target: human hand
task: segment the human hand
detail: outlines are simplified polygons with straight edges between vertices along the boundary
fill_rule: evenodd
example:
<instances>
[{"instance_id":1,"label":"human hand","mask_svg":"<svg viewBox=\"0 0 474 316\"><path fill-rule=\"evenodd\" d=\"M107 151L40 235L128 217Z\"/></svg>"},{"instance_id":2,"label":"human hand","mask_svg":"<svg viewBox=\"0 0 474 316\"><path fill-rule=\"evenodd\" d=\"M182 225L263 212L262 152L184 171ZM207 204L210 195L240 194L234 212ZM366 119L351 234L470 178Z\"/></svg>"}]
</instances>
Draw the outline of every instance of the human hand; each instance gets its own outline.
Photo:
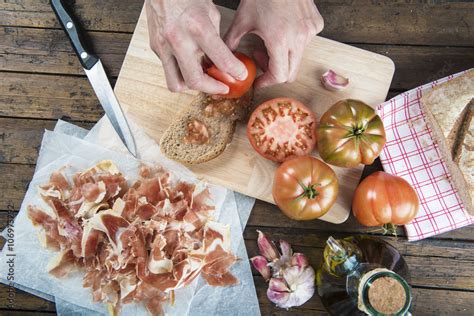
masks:
<instances>
[{"instance_id":1,"label":"human hand","mask_svg":"<svg viewBox=\"0 0 474 316\"><path fill-rule=\"evenodd\" d=\"M236 79L243 80L247 77L247 70L243 63L239 61L225 44L219 35L220 14L211 0L146 0L146 9L150 39L150 46L161 60L165 73L168 88L175 93L189 88L202 91L211 94L226 94L230 90L227 86L204 73L202 65L202 59L204 54L222 71L227 73Z\"/></svg>"},{"instance_id":2,"label":"human hand","mask_svg":"<svg viewBox=\"0 0 474 316\"><path fill-rule=\"evenodd\" d=\"M243 36L248 33L253 33L259 36L264 42L267 51L256 51L253 56L265 73L257 78L255 84L256 88L263 88L274 84L295 81L305 47L314 36L323 30L324 22L313 0L241 0L233 22L225 37L225 41L231 50L235 50Z\"/></svg>"}]
</instances>

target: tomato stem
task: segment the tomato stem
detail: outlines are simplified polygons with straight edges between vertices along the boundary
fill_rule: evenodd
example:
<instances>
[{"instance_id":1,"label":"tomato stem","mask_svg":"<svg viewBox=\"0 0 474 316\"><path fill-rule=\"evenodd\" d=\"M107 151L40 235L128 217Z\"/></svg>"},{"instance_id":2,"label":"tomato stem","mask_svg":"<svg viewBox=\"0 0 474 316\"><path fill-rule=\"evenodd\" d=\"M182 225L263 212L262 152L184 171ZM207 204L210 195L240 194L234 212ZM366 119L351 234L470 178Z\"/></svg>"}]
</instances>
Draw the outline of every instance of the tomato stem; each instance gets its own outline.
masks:
<instances>
[{"instance_id":1,"label":"tomato stem","mask_svg":"<svg viewBox=\"0 0 474 316\"><path fill-rule=\"evenodd\" d=\"M300 181L298 179L298 182L302 188L303 189L303 193L298 196L296 200L298 200L304 197L311 199L312 199L316 198L319 194L320 193L316 190L315 186L317 186L320 184L311 184L307 186Z\"/></svg>"},{"instance_id":2,"label":"tomato stem","mask_svg":"<svg viewBox=\"0 0 474 316\"><path fill-rule=\"evenodd\" d=\"M389 224L384 224L382 227L383 233L384 235L389 234L394 236L397 237L397 225L396 225L392 223L387 223Z\"/></svg>"},{"instance_id":3,"label":"tomato stem","mask_svg":"<svg viewBox=\"0 0 474 316\"><path fill-rule=\"evenodd\" d=\"M358 136L362 135L365 130L365 127L360 124L356 124L358 125L353 126L352 131L352 136Z\"/></svg>"}]
</instances>

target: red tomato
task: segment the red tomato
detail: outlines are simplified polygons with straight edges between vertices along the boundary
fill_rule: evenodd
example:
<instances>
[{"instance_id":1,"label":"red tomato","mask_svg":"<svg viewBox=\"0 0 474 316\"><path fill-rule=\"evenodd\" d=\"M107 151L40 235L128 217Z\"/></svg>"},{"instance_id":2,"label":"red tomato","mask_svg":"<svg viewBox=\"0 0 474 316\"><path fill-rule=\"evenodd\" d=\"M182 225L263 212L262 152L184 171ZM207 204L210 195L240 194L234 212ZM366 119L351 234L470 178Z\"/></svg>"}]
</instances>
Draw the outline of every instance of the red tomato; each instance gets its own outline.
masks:
<instances>
[{"instance_id":1,"label":"red tomato","mask_svg":"<svg viewBox=\"0 0 474 316\"><path fill-rule=\"evenodd\" d=\"M272 193L275 202L282 212L292 219L299 220L310 220L318 218L326 214L335 202L338 194L338 181L335 172L326 164L320 160L310 156L306 156L289 160L280 165L275 174Z\"/></svg>"},{"instance_id":2,"label":"red tomato","mask_svg":"<svg viewBox=\"0 0 474 316\"><path fill-rule=\"evenodd\" d=\"M419 206L419 201L416 192L407 181L400 177L391 175L384 172L375 172L363 180L356 189L353 199L352 206L353 213L360 223L366 226L382 226L387 224L402 225L409 223L417 214Z\"/></svg>"},{"instance_id":3,"label":"red tomato","mask_svg":"<svg viewBox=\"0 0 474 316\"><path fill-rule=\"evenodd\" d=\"M258 106L250 117L247 127L247 135L250 142L254 149L262 156L273 161L282 162L298 156L303 156L307 155L313 150L316 143L316 118L312 111L300 102L290 98L276 98L265 102Z\"/></svg>"},{"instance_id":4,"label":"red tomato","mask_svg":"<svg viewBox=\"0 0 474 316\"><path fill-rule=\"evenodd\" d=\"M243 62L247 69L248 73L246 80L237 80L228 74L221 71L214 65L207 69L207 74L215 79L224 83L229 87L229 93L221 96L228 98L238 98L245 94L252 86L253 83L256 76L256 66L252 59L244 54L238 52L234 54L239 60Z\"/></svg>"}]
</instances>

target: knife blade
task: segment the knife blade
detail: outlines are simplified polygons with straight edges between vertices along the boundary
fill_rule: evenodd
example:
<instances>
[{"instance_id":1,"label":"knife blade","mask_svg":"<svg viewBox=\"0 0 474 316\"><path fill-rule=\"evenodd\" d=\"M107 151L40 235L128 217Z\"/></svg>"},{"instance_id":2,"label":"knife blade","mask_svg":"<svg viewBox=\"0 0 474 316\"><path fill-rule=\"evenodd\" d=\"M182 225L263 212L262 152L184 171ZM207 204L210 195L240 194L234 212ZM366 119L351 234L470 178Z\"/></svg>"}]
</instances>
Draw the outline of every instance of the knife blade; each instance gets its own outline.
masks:
<instances>
[{"instance_id":1,"label":"knife blade","mask_svg":"<svg viewBox=\"0 0 474 316\"><path fill-rule=\"evenodd\" d=\"M62 27L66 33L81 64L92 86L95 93L112 125L119 136L124 143L131 154L136 157L136 145L128 123L125 117L122 109L116 97L108 79L106 73L100 60L96 55L92 54L86 49L85 42L81 34L80 27L74 20L72 16L66 9L61 0L51 0L51 5Z\"/></svg>"}]
</instances>

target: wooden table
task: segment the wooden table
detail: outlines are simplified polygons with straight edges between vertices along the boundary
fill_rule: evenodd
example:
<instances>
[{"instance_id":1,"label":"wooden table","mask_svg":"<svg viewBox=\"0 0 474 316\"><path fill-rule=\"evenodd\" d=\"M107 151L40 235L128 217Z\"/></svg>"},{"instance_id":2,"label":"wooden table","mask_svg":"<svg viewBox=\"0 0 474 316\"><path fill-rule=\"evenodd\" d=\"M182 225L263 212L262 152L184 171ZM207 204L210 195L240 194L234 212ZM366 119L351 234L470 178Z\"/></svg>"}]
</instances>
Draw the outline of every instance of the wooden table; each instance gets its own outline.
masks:
<instances>
[{"instance_id":1,"label":"wooden table","mask_svg":"<svg viewBox=\"0 0 474 316\"><path fill-rule=\"evenodd\" d=\"M7 0L0 3L0 172L0 229L5 228L9 210L17 211L33 173L43 130L52 128L57 119L61 118L89 128L104 114L63 32L58 25L47 0ZM338 1L322 0L316 2L327 23L323 36L389 56L396 63L396 72L388 98L413 87L474 66L474 3L470 1L390 1L378 0ZM474 308L474 225L419 242L407 243L400 228L400 238L384 237L402 252L411 268L414 299L412 311L416 315L471 315ZM99 54L109 73L116 79L144 0L77 0L65 2L73 3L81 22L89 32L95 51ZM316 221L302 223L288 220L275 206L257 201L244 234L249 256L256 255L256 229L260 229L276 239L285 239L294 245L294 250L308 254L314 266L319 264L325 240L330 234L336 237L370 233L352 218L342 225L333 225ZM7 308L8 287L2 284L0 288L0 315L48 315L55 312L55 304L17 290L13 309ZM326 314L317 294L305 305L288 312L277 308L266 299L266 282L259 276L254 276L262 314ZM239 1L221 0L217 4L236 8ZM365 175L380 168L380 164L366 168Z\"/></svg>"}]
</instances>

